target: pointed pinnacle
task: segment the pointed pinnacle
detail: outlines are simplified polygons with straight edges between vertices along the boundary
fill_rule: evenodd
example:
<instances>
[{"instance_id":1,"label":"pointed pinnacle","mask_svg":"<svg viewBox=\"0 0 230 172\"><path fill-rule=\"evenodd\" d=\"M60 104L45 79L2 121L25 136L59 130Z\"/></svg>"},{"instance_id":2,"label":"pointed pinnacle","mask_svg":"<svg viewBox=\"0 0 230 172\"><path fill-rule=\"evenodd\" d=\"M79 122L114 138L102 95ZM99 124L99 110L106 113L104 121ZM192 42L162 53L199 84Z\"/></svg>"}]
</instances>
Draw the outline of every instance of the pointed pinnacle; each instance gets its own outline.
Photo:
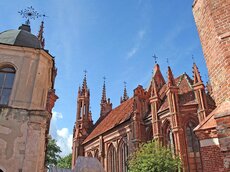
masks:
<instances>
[{"instance_id":1,"label":"pointed pinnacle","mask_svg":"<svg viewBox=\"0 0 230 172\"><path fill-rule=\"evenodd\" d=\"M194 84L198 83L202 83L202 82L199 70L198 69L198 68L194 62L193 64L193 68L194 80Z\"/></svg>"},{"instance_id":2,"label":"pointed pinnacle","mask_svg":"<svg viewBox=\"0 0 230 172\"><path fill-rule=\"evenodd\" d=\"M105 103L106 101L106 88L105 81L105 77L103 78L104 80L102 94L102 96L101 103Z\"/></svg>"},{"instance_id":3,"label":"pointed pinnacle","mask_svg":"<svg viewBox=\"0 0 230 172\"><path fill-rule=\"evenodd\" d=\"M39 32L37 37L41 44L42 48L44 48L45 44L45 40L43 36L44 30L44 21L41 22L41 23Z\"/></svg>"},{"instance_id":4,"label":"pointed pinnacle","mask_svg":"<svg viewBox=\"0 0 230 172\"><path fill-rule=\"evenodd\" d=\"M172 71L170 67L168 65L168 86L170 87L171 86L175 86L175 83Z\"/></svg>"},{"instance_id":5,"label":"pointed pinnacle","mask_svg":"<svg viewBox=\"0 0 230 172\"><path fill-rule=\"evenodd\" d=\"M154 78L152 81L152 91L151 95L154 96L158 96L157 87L155 80Z\"/></svg>"},{"instance_id":6,"label":"pointed pinnacle","mask_svg":"<svg viewBox=\"0 0 230 172\"><path fill-rule=\"evenodd\" d=\"M85 73L82 85L82 90L87 90L87 80L86 73L87 71L86 70L84 71Z\"/></svg>"},{"instance_id":7,"label":"pointed pinnacle","mask_svg":"<svg viewBox=\"0 0 230 172\"><path fill-rule=\"evenodd\" d=\"M128 100L128 98L129 98L127 94L126 85L128 83L124 82L124 87L123 100L124 101Z\"/></svg>"}]
</instances>

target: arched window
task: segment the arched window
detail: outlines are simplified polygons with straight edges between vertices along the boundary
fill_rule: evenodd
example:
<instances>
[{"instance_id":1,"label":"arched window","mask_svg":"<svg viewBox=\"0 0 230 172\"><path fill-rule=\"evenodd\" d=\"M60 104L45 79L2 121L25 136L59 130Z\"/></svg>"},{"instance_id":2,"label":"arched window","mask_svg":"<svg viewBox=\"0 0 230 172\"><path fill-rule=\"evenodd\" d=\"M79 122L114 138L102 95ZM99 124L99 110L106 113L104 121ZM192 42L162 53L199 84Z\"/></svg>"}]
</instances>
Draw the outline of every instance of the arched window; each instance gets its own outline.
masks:
<instances>
[{"instance_id":1,"label":"arched window","mask_svg":"<svg viewBox=\"0 0 230 172\"><path fill-rule=\"evenodd\" d=\"M127 144L122 140L121 140L119 146L118 150L119 160L119 171L123 172L127 172L128 171L127 166L128 149Z\"/></svg>"},{"instance_id":2,"label":"arched window","mask_svg":"<svg viewBox=\"0 0 230 172\"><path fill-rule=\"evenodd\" d=\"M199 152L199 143L197 138L194 132L193 133L193 129L197 126L192 122L190 121L187 125L186 129L187 141L188 152Z\"/></svg>"},{"instance_id":3,"label":"arched window","mask_svg":"<svg viewBox=\"0 0 230 172\"><path fill-rule=\"evenodd\" d=\"M12 67L3 67L1 68L0 69L0 104L5 105L7 105L9 101L9 99L13 85L15 74L15 69Z\"/></svg>"},{"instance_id":4,"label":"arched window","mask_svg":"<svg viewBox=\"0 0 230 172\"><path fill-rule=\"evenodd\" d=\"M187 148L189 167L191 171L200 171L202 166L201 163L200 155L199 142L194 132L193 131L196 126L194 122L190 121L186 126L186 134Z\"/></svg>"},{"instance_id":5,"label":"arched window","mask_svg":"<svg viewBox=\"0 0 230 172\"><path fill-rule=\"evenodd\" d=\"M2 172L4 171L0 169L0 172Z\"/></svg>"},{"instance_id":6,"label":"arched window","mask_svg":"<svg viewBox=\"0 0 230 172\"><path fill-rule=\"evenodd\" d=\"M167 131L166 135L167 133L166 139L167 137L167 144L173 154L175 154L175 150L173 149L175 149L174 144L174 138L173 133L170 125L169 127L168 125Z\"/></svg>"},{"instance_id":7,"label":"arched window","mask_svg":"<svg viewBox=\"0 0 230 172\"><path fill-rule=\"evenodd\" d=\"M108 156L107 160L108 164L108 172L116 172L117 171L116 168L116 152L114 147L112 143L109 147L108 152Z\"/></svg>"},{"instance_id":8,"label":"arched window","mask_svg":"<svg viewBox=\"0 0 230 172\"><path fill-rule=\"evenodd\" d=\"M175 153L175 151L174 138L170 123L168 120L167 120L164 125L163 131L164 135L164 145L168 147L172 152L174 155Z\"/></svg>"}]
</instances>

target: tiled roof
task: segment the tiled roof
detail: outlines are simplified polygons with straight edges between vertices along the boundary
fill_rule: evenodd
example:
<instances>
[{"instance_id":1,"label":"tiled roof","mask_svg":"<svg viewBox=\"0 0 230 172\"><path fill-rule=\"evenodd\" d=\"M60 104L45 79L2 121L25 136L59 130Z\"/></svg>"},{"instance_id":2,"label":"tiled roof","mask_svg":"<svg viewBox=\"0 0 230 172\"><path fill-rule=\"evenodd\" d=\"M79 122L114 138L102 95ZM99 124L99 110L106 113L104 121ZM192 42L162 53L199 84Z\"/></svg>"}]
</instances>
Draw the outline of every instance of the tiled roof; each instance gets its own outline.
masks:
<instances>
[{"instance_id":1,"label":"tiled roof","mask_svg":"<svg viewBox=\"0 0 230 172\"><path fill-rule=\"evenodd\" d=\"M93 130L89 135L84 141L83 143L85 143L98 136L109 130L125 121L129 119L131 114L133 110L133 106L134 98L131 98L121 104L110 112Z\"/></svg>"}]
</instances>

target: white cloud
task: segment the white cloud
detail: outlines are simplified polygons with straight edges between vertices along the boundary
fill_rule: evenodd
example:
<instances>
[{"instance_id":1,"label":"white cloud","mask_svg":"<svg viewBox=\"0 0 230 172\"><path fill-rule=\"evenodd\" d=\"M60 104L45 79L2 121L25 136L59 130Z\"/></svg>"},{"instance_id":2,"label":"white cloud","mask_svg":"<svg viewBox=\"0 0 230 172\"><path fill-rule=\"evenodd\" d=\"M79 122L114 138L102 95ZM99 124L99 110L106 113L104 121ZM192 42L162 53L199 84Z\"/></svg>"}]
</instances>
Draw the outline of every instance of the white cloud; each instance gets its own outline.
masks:
<instances>
[{"instance_id":1,"label":"white cloud","mask_svg":"<svg viewBox=\"0 0 230 172\"><path fill-rule=\"evenodd\" d=\"M72 151L72 140L73 134L69 132L69 129L64 127L64 128L59 129L57 121L63 119L63 117L62 113L54 111L53 110L53 115L51 120L50 133L53 139L55 139L57 141L57 145L60 147L62 152L60 154L62 157L67 155L71 153Z\"/></svg>"},{"instance_id":2,"label":"white cloud","mask_svg":"<svg viewBox=\"0 0 230 172\"><path fill-rule=\"evenodd\" d=\"M142 29L137 33L137 37L133 47L129 50L127 54L126 59L129 59L133 57L134 55L135 57L135 55L138 51L140 47L142 41L146 33L147 32L143 29Z\"/></svg>"},{"instance_id":3,"label":"white cloud","mask_svg":"<svg viewBox=\"0 0 230 172\"><path fill-rule=\"evenodd\" d=\"M142 40L144 38L146 31L144 30L140 30L138 33L139 39Z\"/></svg>"},{"instance_id":4,"label":"white cloud","mask_svg":"<svg viewBox=\"0 0 230 172\"><path fill-rule=\"evenodd\" d=\"M57 121L58 119L62 119L63 117L62 113L54 111L51 113L53 113L52 117L52 121L53 120Z\"/></svg>"},{"instance_id":5,"label":"white cloud","mask_svg":"<svg viewBox=\"0 0 230 172\"><path fill-rule=\"evenodd\" d=\"M127 57L128 59L134 56L139 48L138 47L134 47L127 53Z\"/></svg>"},{"instance_id":6,"label":"white cloud","mask_svg":"<svg viewBox=\"0 0 230 172\"><path fill-rule=\"evenodd\" d=\"M68 129L66 128L62 128L61 130L57 130L57 135L60 137L67 138L68 136Z\"/></svg>"},{"instance_id":7,"label":"white cloud","mask_svg":"<svg viewBox=\"0 0 230 172\"><path fill-rule=\"evenodd\" d=\"M63 128L59 130L57 130L57 138L54 138L57 140L57 144L61 149L62 151L60 155L63 156L65 156L71 153L72 151L72 139L73 135L69 133L69 132L68 128Z\"/></svg>"}]
</instances>

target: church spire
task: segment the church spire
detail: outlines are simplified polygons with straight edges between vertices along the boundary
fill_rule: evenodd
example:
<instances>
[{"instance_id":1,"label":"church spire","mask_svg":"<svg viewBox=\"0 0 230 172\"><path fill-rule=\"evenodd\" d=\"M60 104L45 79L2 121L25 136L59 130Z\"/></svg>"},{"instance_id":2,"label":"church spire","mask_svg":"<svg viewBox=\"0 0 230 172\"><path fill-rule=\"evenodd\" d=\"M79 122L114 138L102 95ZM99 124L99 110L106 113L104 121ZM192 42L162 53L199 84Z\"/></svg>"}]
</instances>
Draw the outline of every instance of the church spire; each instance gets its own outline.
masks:
<instances>
[{"instance_id":1,"label":"church spire","mask_svg":"<svg viewBox=\"0 0 230 172\"><path fill-rule=\"evenodd\" d=\"M127 100L129 99L126 88L126 84L128 83L124 82L124 88L123 97L121 97L120 103L122 103Z\"/></svg>"},{"instance_id":2,"label":"church spire","mask_svg":"<svg viewBox=\"0 0 230 172\"><path fill-rule=\"evenodd\" d=\"M173 86L175 86L175 82L172 71L169 65L168 67L168 87Z\"/></svg>"},{"instance_id":3,"label":"church spire","mask_svg":"<svg viewBox=\"0 0 230 172\"><path fill-rule=\"evenodd\" d=\"M102 96L101 103L105 103L106 101L106 90L105 79L107 78L103 77L104 80L102 92Z\"/></svg>"},{"instance_id":4,"label":"church spire","mask_svg":"<svg viewBox=\"0 0 230 172\"><path fill-rule=\"evenodd\" d=\"M41 44L42 48L46 47L45 46L45 38L43 37L44 29L44 21L42 21L40 27L39 32L37 37Z\"/></svg>"},{"instance_id":5,"label":"church spire","mask_svg":"<svg viewBox=\"0 0 230 172\"><path fill-rule=\"evenodd\" d=\"M107 78L103 77L104 81L103 83L102 96L101 102L100 107L101 105L100 116L102 117L107 115L112 109L112 102L111 104L109 97L107 101L106 96L106 90L105 79Z\"/></svg>"},{"instance_id":6,"label":"church spire","mask_svg":"<svg viewBox=\"0 0 230 172\"><path fill-rule=\"evenodd\" d=\"M201 83L202 83L202 82L199 70L198 69L198 68L194 62L193 64L193 68L194 80L194 84Z\"/></svg>"},{"instance_id":7,"label":"church spire","mask_svg":"<svg viewBox=\"0 0 230 172\"><path fill-rule=\"evenodd\" d=\"M82 90L87 90L87 79L86 75L87 71L85 70L84 69L84 74L85 72L83 81L82 86Z\"/></svg>"}]
</instances>

